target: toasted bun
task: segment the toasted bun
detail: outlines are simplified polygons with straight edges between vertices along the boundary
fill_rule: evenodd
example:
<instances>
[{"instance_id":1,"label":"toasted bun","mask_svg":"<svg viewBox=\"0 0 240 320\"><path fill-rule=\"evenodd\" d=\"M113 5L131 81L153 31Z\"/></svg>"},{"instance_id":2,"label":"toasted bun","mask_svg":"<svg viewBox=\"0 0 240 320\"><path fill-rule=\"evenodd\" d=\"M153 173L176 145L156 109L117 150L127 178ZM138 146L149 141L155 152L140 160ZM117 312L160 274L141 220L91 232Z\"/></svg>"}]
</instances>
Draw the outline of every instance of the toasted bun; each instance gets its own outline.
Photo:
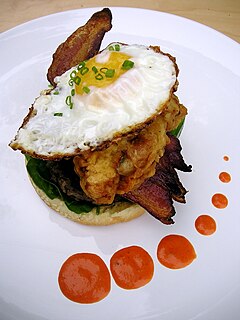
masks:
<instances>
[{"instance_id":1,"label":"toasted bun","mask_svg":"<svg viewBox=\"0 0 240 320\"><path fill-rule=\"evenodd\" d=\"M69 219L82 224L87 225L104 226L122 222L126 222L136 218L140 216L144 213L144 209L136 204L125 202L118 202L111 206L102 206L100 209L100 213L96 215L96 208L92 209L90 212L86 213L77 214L69 210L63 201L57 198L51 199L39 188L34 184L33 180L29 177L32 184L37 193L44 202L51 208L63 216Z\"/></svg>"}]
</instances>

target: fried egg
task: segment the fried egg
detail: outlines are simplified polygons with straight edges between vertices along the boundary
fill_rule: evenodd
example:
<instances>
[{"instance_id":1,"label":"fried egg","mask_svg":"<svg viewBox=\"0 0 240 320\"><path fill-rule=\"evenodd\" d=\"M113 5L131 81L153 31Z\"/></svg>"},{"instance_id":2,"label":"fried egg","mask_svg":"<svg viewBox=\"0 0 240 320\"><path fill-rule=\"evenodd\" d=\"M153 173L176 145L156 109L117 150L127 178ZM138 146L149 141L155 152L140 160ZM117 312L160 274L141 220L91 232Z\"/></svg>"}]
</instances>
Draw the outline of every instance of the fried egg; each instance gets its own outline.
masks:
<instances>
[{"instance_id":1,"label":"fried egg","mask_svg":"<svg viewBox=\"0 0 240 320\"><path fill-rule=\"evenodd\" d=\"M50 91L43 93L35 100L30 114L18 131L17 135L10 145L14 149L19 149L27 153L47 158L61 157L74 155L82 151L97 147L107 141L132 131L138 126L149 120L153 115L161 113L162 108L169 98L177 78L176 64L168 56L151 48L140 45L126 45L118 43L113 43L94 57L81 63L63 74L55 78L56 87Z\"/></svg>"}]
</instances>

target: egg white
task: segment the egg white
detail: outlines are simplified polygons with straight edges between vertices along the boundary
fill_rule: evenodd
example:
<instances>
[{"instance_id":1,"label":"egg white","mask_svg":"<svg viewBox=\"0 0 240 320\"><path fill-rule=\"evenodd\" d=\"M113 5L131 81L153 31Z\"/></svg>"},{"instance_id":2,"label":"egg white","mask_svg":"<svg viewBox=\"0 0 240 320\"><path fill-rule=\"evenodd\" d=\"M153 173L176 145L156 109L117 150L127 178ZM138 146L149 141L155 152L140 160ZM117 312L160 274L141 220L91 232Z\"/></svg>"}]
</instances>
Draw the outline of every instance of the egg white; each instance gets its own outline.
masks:
<instances>
[{"instance_id":1,"label":"egg white","mask_svg":"<svg viewBox=\"0 0 240 320\"><path fill-rule=\"evenodd\" d=\"M35 101L33 105L35 115L19 130L14 142L24 151L42 156L66 155L73 154L78 150L85 150L99 145L105 141L111 139L117 134L122 134L127 132L135 126L144 122L154 114L161 112L161 107L169 98L170 92L176 81L176 70L174 64L168 56L154 51L148 47L137 45L120 45L120 51L129 55L134 63L134 67L123 74L114 82L108 86L100 88L89 86L90 90L89 94L71 96L72 109L66 103L66 97L70 95L71 89L69 82L71 72L78 67L73 68L55 79L58 86L48 94L42 94ZM108 60L110 52L107 47L96 58L98 62L104 62Z\"/></svg>"}]
</instances>

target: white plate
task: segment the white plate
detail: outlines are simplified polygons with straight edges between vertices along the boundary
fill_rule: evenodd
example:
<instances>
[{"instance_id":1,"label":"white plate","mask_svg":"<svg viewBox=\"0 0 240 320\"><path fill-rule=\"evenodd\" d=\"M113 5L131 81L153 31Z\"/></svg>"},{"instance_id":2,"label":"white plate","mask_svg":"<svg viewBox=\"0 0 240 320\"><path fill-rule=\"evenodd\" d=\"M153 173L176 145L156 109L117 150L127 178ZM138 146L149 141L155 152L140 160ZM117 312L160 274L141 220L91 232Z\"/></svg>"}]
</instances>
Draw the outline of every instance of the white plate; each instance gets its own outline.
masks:
<instances>
[{"instance_id":1,"label":"white plate","mask_svg":"<svg viewBox=\"0 0 240 320\"><path fill-rule=\"evenodd\" d=\"M180 70L178 97L188 107L189 113L181 139L186 162L193 164L193 173L180 175L182 180L189 191L186 205L176 205L177 213L174 226L163 225L147 214L129 223L105 227L89 227L79 225L65 219L46 207L34 192L27 177L23 156L18 152L13 152L7 145L14 135L30 105L41 90L47 87L46 71L51 61L51 56L55 49L71 32L84 23L98 9L92 8L55 14L26 23L4 33L0 37L0 62L1 68L0 85L1 97L0 120L0 189L0 320L34 320L99 319L148 319L177 320L196 319L238 319L240 311L240 204L239 197L240 183L239 174L240 152L239 148L240 118L240 49L237 43L217 32L198 23L165 13L129 8L112 8L113 18L113 29L105 36L102 47L113 41L158 45L176 57ZM93 252L100 255L108 266L110 257L117 249L134 244L141 246L152 255L155 265L154 277L148 285L140 289L128 291L118 288L112 280L112 290L107 298L96 304L84 305L71 302L63 296L58 287L57 278L59 269L67 257L77 252ZM156 258L156 248L161 238L170 233L184 234L193 244L198 254L197 259L185 269L171 270L160 265ZM194 228L194 220L203 212L212 215L217 223L217 232L209 237L200 236ZM216 191L226 194L229 200L228 208L221 210L212 207L211 198ZM231 173L232 181L226 185L219 181L218 175L222 170ZM231 159L227 162L223 160L224 154Z\"/></svg>"}]
</instances>

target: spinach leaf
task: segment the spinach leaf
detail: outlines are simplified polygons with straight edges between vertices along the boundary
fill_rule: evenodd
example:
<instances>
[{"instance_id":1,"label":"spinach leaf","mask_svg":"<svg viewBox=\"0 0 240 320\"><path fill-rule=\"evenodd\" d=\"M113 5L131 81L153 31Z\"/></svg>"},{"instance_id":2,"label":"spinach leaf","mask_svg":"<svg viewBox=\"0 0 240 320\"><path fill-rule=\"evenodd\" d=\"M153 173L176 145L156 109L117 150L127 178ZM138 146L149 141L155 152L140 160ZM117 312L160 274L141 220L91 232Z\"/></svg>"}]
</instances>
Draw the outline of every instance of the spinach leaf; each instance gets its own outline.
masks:
<instances>
[{"instance_id":1,"label":"spinach leaf","mask_svg":"<svg viewBox=\"0 0 240 320\"><path fill-rule=\"evenodd\" d=\"M49 171L47 169L43 160L41 160L29 157L28 161L27 162L27 170L29 174L33 181L36 185L38 187L46 193L46 194L51 200L55 198L62 198L59 188L54 184L50 181L49 175Z\"/></svg>"},{"instance_id":2,"label":"spinach leaf","mask_svg":"<svg viewBox=\"0 0 240 320\"><path fill-rule=\"evenodd\" d=\"M94 207L96 207L95 205L85 201L77 201L71 198L72 197L67 197L65 194L64 199L64 201L69 210L74 212L78 214L90 212Z\"/></svg>"},{"instance_id":3,"label":"spinach leaf","mask_svg":"<svg viewBox=\"0 0 240 320\"><path fill-rule=\"evenodd\" d=\"M26 156L27 163L26 167L29 174L33 181L36 186L45 192L45 193L51 200L57 198L63 200L68 209L78 214L86 213L90 211L97 206L91 203L84 201L77 201L68 196L61 191L58 186L51 181L50 174L48 169L44 160L36 159L29 156Z\"/></svg>"},{"instance_id":4,"label":"spinach leaf","mask_svg":"<svg viewBox=\"0 0 240 320\"><path fill-rule=\"evenodd\" d=\"M182 121L180 123L177 128L173 129L170 133L174 136L178 138L180 135L182 131L185 120L185 116Z\"/></svg>"}]
</instances>

